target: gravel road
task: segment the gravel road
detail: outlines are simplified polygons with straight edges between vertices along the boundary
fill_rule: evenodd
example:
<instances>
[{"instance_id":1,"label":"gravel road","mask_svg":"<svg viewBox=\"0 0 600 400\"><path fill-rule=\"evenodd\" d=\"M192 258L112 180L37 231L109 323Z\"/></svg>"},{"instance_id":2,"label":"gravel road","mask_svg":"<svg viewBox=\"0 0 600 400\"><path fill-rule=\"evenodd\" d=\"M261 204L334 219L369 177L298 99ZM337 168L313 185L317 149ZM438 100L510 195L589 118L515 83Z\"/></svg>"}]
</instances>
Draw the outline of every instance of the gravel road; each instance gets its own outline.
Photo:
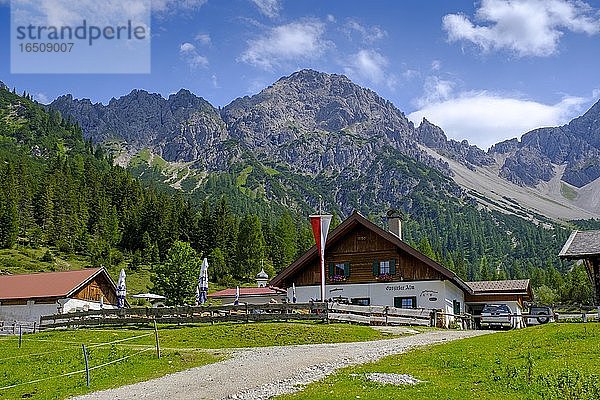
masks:
<instances>
[{"instance_id":1,"label":"gravel road","mask_svg":"<svg viewBox=\"0 0 600 400\"><path fill-rule=\"evenodd\" d=\"M302 386L321 379L342 367L374 361L388 355L401 353L415 347L481 335L490 331L452 331L438 330L399 338L369 342L284 346L232 350L230 358L220 362L179 372L148 381L94 393L75 398L79 400L90 399L98 400L151 399L267 399L277 395L301 390Z\"/></svg>"}]
</instances>

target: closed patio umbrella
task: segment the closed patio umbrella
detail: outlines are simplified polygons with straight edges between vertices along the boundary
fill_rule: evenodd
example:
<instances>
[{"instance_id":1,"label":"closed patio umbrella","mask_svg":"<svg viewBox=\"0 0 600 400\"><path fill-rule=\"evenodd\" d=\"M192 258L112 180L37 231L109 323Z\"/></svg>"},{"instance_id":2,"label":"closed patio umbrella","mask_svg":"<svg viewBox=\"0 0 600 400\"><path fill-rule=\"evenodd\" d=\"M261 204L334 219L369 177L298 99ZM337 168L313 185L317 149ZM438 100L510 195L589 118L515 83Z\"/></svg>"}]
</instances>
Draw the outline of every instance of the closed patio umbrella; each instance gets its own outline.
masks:
<instances>
[{"instance_id":1,"label":"closed patio umbrella","mask_svg":"<svg viewBox=\"0 0 600 400\"><path fill-rule=\"evenodd\" d=\"M236 286L236 292L235 296L234 305L239 305L239 299L240 293L239 286Z\"/></svg>"},{"instance_id":2,"label":"closed patio umbrella","mask_svg":"<svg viewBox=\"0 0 600 400\"><path fill-rule=\"evenodd\" d=\"M116 290L117 298L117 304L118 308L124 308L125 306L126 290L126 275L124 269L121 269L117 285L117 292Z\"/></svg>"},{"instance_id":3,"label":"closed patio umbrella","mask_svg":"<svg viewBox=\"0 0 600 400\"><path fill-rule=\"evenodd\" d=\"M207 258L204 258L202 264L196 292L196 305L200 305L206 303L207 299L208 287L209 282L208 281L208 263Z\"/></svg>"},{"instance_id":4,"label":"closed patio umbrella","mask_svg":"<svg viewBox=\"0 0 600 400\"><path fill-rule=\"evenodd\" d=\"M292 299L293 303L296 303L297 299L296 296L296 292L295 283L293 283L292 288Z\"/></svg>"}]
</instances>

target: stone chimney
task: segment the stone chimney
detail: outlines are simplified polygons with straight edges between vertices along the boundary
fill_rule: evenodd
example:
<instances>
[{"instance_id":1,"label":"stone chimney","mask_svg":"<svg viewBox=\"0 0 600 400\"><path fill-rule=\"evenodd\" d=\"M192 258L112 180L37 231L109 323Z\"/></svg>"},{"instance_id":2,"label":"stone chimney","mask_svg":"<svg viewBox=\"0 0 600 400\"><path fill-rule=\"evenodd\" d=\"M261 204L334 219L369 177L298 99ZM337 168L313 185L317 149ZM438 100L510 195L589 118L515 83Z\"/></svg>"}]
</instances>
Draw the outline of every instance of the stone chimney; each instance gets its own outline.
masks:
<instances>
[{"instance_id":1,"label":"stone chimney","mask_svg":"<svg viewBox=\"0 0 600 400\"><path fill-rule=\"evenodd\" d=\"M389 232L393 234L402 240L402 225L403 215L401 211L392 209L387 212L386 216L388 224L388 228Z\"/></svg>"}]
</instances>

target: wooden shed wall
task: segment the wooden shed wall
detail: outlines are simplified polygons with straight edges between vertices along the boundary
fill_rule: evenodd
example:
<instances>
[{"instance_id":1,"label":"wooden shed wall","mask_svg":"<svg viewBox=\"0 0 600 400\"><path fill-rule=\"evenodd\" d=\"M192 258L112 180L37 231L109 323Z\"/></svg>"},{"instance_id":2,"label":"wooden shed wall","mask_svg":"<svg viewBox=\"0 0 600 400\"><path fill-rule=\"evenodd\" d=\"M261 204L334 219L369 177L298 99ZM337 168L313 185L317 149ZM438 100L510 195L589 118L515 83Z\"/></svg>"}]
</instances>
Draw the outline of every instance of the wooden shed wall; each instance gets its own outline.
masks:
<instances>
[{"instance_id":1,"label":"wooden shed wall","mask_svg":"<svg viewBox=\"0 0 600 400\"><path fill-rule=\"evenodd\" d=\"M95 301L99 301L102 296L104 297L104 303L107 304L116 305L117 303L116 293L112 286L108 281L104 275L97 275L92 281L75 293L74 298L82 300Z\"/></svg>"}]
</instances>

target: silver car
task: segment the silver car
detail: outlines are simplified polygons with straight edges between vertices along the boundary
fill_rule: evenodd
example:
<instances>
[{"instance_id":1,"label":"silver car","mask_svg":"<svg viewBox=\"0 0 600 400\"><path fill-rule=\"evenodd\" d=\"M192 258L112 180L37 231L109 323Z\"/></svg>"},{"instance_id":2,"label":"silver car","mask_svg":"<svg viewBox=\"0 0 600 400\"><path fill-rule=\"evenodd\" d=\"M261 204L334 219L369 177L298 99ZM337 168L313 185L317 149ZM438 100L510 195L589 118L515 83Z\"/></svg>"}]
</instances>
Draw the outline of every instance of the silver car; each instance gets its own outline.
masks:
<instances>
[{"instance_id":1,"label":"silver car","mask_svg":"<svg viewBox=\"0 0 600 400\"><path fill-rule=\"evenodd\" d=\"M482 310L480 322L480 326L483 328L513 328L512 317L512 312L509 307L505 304L486 304Z\"/></svg>"}]
</instances>

